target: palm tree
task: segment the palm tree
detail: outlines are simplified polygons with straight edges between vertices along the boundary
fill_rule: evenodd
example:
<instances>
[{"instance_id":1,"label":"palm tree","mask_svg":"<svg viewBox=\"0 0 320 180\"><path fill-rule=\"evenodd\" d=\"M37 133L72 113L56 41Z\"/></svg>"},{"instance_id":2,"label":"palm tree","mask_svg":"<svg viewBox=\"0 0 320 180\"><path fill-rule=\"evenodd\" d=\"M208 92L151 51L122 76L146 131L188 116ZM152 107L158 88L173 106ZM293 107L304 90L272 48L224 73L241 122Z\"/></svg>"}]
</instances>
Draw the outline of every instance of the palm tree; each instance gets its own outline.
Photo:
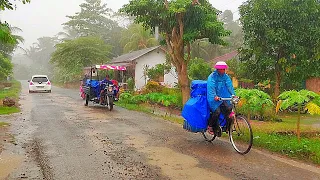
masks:
<instances>
[{"instance_id":1,"label":"palm tree","mask_svg":"<svg viewBox=\"0 0 320 180\"><path fill-rule=\"evenodd\" d=\"M75 39L81 36L79 35L78 31L77 31L71 27L68 26L64 26L63 29L64 31L58 33L57 35L58 39L60 39L62 41L70 40Z\"/></svg>"},{"instance_id":2,"label":"palm tree","mask_svg":"<svg viewBox=\"0 0 320 180\"><path fill-rule=\"evenodd\" d=\"M209 60L210 58L210 56L208 52L208 48L206 48L210 45L210 41L209 43L208 39L199 39L195 41L191 44L191 52L192 58L201 58L205 60Z\"/></svg>"},{"instance_id":3,"label":"palm tree","mask_svg":"<svg viewBox=\"0 0 320 180\"><path fill-rule=\"evenodd\" d=\"M12 27L6 23L4 23L4 24L0 22L0 53L7 57L9 57L17 47L18 48L24 49L17 45L19 44L19 43L24 41L24 39L20 36L12 34L12 33L16 32L20 32L22 31L20 28L16 27Z\"/></svg>"},{"instance_id":4,"label":"palm tree","mask_svg":"<svg viewBox=\"0 0 320 180\"><path fill-rule=\"evenodd\" d=\"M155 46L159 43L158 42L152 34L150 29L145 29L142 25L138 24L132 24L127 29L122 32L122 37L120 40L120 42L123 47L123 49L125 53L137 50L144 49L150 47Z\"/></svg>"},{"instance_id":5,"label":"palm tree","mask_svg":"<svg viewBox=\"0 0 320 180\"><path fill-rule=\"evenodd\" d=\"M10 25L5 22L6 23L2 23L0 20L0 42L6 44L17 44L18 42L18 41L17 37L20 37L18 36L16 36L12 34L12 31L19 29L20 30L19 28L14 27L10 27Z\"/></svg>"}]
</instances>

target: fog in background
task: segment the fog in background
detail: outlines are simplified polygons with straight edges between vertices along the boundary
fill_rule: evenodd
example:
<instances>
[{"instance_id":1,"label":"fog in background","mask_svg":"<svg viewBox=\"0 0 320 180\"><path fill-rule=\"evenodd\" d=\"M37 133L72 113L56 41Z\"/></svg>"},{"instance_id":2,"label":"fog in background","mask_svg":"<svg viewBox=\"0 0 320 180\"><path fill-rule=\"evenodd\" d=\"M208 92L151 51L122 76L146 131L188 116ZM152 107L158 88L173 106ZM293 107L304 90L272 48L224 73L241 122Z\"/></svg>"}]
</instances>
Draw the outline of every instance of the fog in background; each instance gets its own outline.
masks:
<instances>
[{"instance_id":1,"label":"fog in background","mask_svg":"<svg viewBox=\"0 0 320 180\"><path fill-rule=\"evenodd\" d=\"M24 43L19 45L22 49L27 50L31 46L35 46L34 43L38 43L36 39L43 37L53 37L64 30L62 24L68 21L67 15L74 15L75 13L80 11L79 5L85 1L83 0L31 0L30 4L17 3L17 9L12 11L8 10L2 11L0 14L0 21L7 21L11 26L20 28L23 32L19 32L13 33L21 36L25 39ZM221 11L227 10L231 10L234 14L234 19L239 19L238 8L245 0L210 0L214 7ZM19 67L23 69L15 69L15 71L26 71L25 67L32 68L35 62L23 54L27 53L18 48L15 53L13 59L13 63L25 66L23 67ZM107 3L107 7L111 9L116 12L120 8L125 4L129 2L129 0L102 0L102 2Z\"/></svg>"}]
</instances>

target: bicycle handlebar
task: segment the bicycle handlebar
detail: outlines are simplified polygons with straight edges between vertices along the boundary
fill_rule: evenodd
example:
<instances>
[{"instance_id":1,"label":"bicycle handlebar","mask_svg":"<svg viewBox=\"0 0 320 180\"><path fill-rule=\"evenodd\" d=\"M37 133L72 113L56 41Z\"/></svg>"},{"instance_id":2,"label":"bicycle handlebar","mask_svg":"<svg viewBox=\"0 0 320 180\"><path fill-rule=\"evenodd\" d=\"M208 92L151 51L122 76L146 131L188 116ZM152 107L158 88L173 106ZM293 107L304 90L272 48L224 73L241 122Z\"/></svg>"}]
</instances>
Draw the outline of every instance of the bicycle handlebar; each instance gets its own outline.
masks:
<instances>
[{"instance_id":1,"label":"bicycle handlebar","mask_svg":"<svg viewBox=\"0 0 320 180\"><path fill-rule=\"evenodd\" d=\"M220 101L231 101L231 102L236 104L240 101L239 97L235 96L234 96L230 98L219 98Z\"/></svg>"},{"instance_id":2,"label":"bicycle handlebar","mask_svg":"<svg viewBox=\"0 0 320 180\"><path fill-rule=\"evenodd\" d=\"M220 101L228 101L229 100L230 101L234 98L219 98Z\"/></svg>"}]
</instances>

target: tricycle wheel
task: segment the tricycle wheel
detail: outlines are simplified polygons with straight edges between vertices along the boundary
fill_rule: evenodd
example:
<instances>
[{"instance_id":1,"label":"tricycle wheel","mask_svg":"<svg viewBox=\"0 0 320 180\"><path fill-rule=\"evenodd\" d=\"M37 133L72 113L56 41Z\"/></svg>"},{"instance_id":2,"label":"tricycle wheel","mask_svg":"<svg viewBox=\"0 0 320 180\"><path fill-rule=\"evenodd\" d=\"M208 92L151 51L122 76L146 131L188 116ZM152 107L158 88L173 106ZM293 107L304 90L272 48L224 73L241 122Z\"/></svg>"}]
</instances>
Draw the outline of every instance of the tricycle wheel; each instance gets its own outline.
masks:
<instances>
[{"instance_id":1,"label":"tricycle wheel","mask_svg":"<svg viewBox=\"0 0 320 180\"><path fill-rule=\"evenodd\" d=\"M87 94L85 98L85 106L88 106L89 99L89 95Z\"/></svg>"},{"instance_id":2,"label":"tricycle wheel","mask_svg":"<svg viewBox=\"0 0 320 180\"><path fill-rule=\"evenodd\" d=\"M113 107L113 98L110 98L108 95L107 97L107 101L109 108L110 111L112 111Z\"/></svg>"}]
</instances>

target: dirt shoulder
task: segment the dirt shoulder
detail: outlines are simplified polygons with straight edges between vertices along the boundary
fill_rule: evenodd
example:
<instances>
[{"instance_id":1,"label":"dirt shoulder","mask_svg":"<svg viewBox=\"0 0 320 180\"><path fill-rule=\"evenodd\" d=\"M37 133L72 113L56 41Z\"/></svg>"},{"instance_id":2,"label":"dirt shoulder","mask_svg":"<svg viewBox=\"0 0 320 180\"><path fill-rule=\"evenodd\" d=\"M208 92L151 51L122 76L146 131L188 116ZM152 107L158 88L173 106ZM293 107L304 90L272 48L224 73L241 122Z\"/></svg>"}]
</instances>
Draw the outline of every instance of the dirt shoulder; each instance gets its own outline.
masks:
<instances>
[{"instance_id":1,"label":"dirt shoulder","mask_svg":"<svg viewBox=\"0 0 320 180\"><path fill-rule=\"evenodd\" d=\"M11 137L8 133L8 128L5 126L0 126L0 154L2 153L4 146L4 144L5 142L9 142L11 139Z\"/></svg>"}]
</instances>

